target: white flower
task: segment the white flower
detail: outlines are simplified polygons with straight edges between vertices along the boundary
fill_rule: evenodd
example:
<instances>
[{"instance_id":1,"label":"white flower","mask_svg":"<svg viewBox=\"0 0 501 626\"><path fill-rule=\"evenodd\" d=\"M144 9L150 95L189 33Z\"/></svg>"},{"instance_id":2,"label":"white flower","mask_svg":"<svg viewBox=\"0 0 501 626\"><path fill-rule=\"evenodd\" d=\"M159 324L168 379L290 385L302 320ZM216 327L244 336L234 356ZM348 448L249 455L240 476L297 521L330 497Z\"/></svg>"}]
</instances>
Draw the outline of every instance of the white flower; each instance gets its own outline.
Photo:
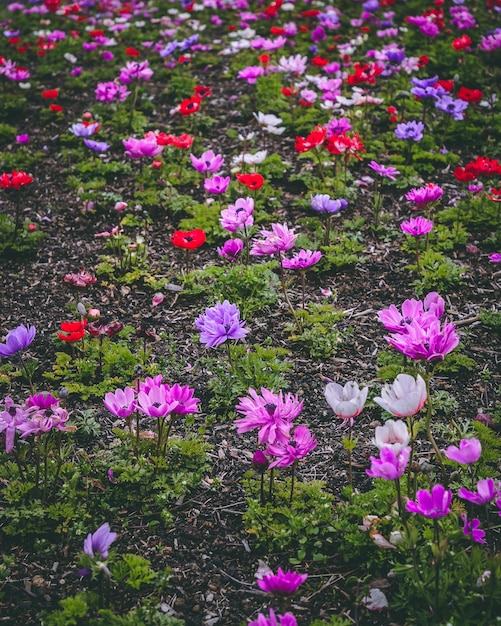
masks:
<instances>
[{"instance_id":1,"label":"white flower","mask_svg":"<svg viewBox=\"0 0 501 626\"><path fill-rule=\"evenodd\" d=\"M357 382L352 381L345 383L344 387L337 383L333 382L326 385L325 392L325 398L337 416L346 420L351 420L355 417L360 414L364 407L367 398L368 390L368 386L360 390Z\"/></svg>"},{"instance_id":2,"label":"white flower","mask_svg":"<svg viewBox=\"0 0 501 626\"><path fill-rule=\"evenodd\" d=\"M384 593L378 588L370 589L369 596L362 597L362 602L368 610L381 610L388 607L388 602L386 597Z\"/></svg>"},{"instance_id":3,"label":"white flower","mask_svg":"<svg viewBox=\"0 0 501 626\"><path fill-rule=\"evenodd\" d=\"M396 378L392 385L385 385L382 389L381 396L373 399L378 404L385 410L397 417L406 417L414 415L423 407L427 400L426 385L424 380L419 374L415 380L411 375L405 374L399 374Z\"/></svg>"},{"instance_id":4,"label":"white flower","mask_svg":"<svg viewBox=\"0 0 501 626\"><path fill-rule=\"evenodd\" d=\"M376 427L375 432L375 437L371 442L381 450L384 447L391 448L397 456L409 443L410 437L405 423L401 420L396 421L392 420L388 420L383 426Z\"/></svg>"}]
</instances>

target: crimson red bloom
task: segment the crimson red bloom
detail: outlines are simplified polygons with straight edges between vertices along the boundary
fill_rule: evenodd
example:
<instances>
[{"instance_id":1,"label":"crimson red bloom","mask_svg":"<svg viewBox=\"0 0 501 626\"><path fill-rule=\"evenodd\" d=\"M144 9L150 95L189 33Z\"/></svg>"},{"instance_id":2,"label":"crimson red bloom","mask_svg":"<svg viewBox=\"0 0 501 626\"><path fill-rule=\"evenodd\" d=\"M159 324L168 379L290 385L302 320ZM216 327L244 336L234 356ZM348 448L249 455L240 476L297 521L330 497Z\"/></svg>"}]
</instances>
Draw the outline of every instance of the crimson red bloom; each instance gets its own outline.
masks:
<instances>
[{"instance_id":1,"label":"crimson red bloom","mask_svg":"<svg viewBox=\"0 0 501 626\"><path fill-rule=\"evenodd\" d=\"M201 247L206 242L206 233L201 229L195 229L191 231L183 231L179 230L175 231L171 238L171 243L176 247L189 250Z\"/></svg>"},{"instance_id":2,"label":"crimson red bloom","mask_svg":"<svg viewBox=\"0 0 501 626\"><path fill-rule=\"evenodd\" d=\"M468 35L464 34L461 37L454 39L452 43L452 47L457 51L458 51L469 48L470 47L472 42L471 38Z\"/></svg>"},{"instance_id":3,"label":"crimson red bloom","mask_svg":"<svg viewBox=\"0 0 501 626\"><path fill-rule=\"evenodd\" d=\"M450 79L449 80L443 79L440 80L439 79L435 85L435 87L439 86L446 90L447 92L451 92L453 90L454 86L454 80Z\"/></svg>"},{"instance_id":4,"label":"crimson red bloom","mask_svg":"<svg viewBox=\"0 0 501 626\"><path fill-rule=\"evenodd\" d=\"M482 91L475 89L471 89L464 87L460 87L457 95L459 99L475 104L479 102L482 99L483 95Z\"/></svg>"},{"instance_id":5,"label":"crimson red bloom","mask_svg":"<svg viewBox=\"0 0 501 626\"><path fill-rule=\"evenodd\" d=\"M141 54L141 52L135 48L133 47L129 47L125 49L125 54L132 57L139 57Z\"/></svg>"},{"instance_id":6,"label":"crimson red bloom","mask_svg":"<svg viewBox=\"0 0 501 626\"><path fill-rule=\"evenodd\" d=\"M323 57L317 56L311 59L312 66L313 65L319 67L323 67L329 63L329 59Z\"/></svg>"},{"instance_id":7,"label":"crimson red bloom","mask_svg":"<svg viewBox=\"0 0 501 626\"><path fill-rule=\"evenodd\" d=\"M299 152L306 152L310 150L323 143L325 139L326 135L326 130L320 126L317 126L315 130L308 134L306 138L301 137L297 136L296 138L295 149Z\"/></svg>"},{"instance_id":8,"label":"crimson red bloom","mask_svg":"<svg viewBox=\"0 0 501 626\"><path fill-rule=\"evenodd\" d=\"M476 176L475 173L459 166L454 169L453 176L460 182L469 182L475 180Z\"/></svg>"},{"instance_id":9,"label":"crimson red bloom","mask_svg":"<svg viewBox=\"0 0 501 626\"><path fill-rule=\"evenodd\" d=\"M49 105L49 109L54 112L59 112L63 111L63 107L61 105L57 105L57 104L52 103Z\"/></svg>"},{"instance_id":10,"label":"crimson red bloom","mask_svg":"<svg viewBox=\"0 0 501 626\"><path fill-rule=\"evenodd\" d=\"M346 80L349 85L357 85L361 83L375 84L375 79L384 71L384 67L380 66L376 63L372 64L366 64L354 63L353 68L355 73L348 75Z\"/></svg>"},{"instance_id":11,"label":"crimson red bloom","mask_svg":"<svg viewBox=\"0 0 501 626\"><path fill-rule=\"evenodd\" d=\"M192 97L184 100L180 103L179 108L179 112L184 116L188 116L193 114L197 112L200 108L202 98L198 96L192 96Z\"/></svg>"},{"instance_id":12,"label":"crimson red bloom","mask_svg":"<svg viewBox=\"0 0 501 626\"><path fill-rule=\"evenodd\" d=\"M18 189L29 184L33 181L33 177L21 170L14 170L10 173L12 174L4 173L0 175L0 188L7 189L13 188L14 189Z\"/></svg>"},{"instance_id":13,"label":"crimson red bloom","mask_svg":"<svg viewBox=\"0 0 501 626\"><path fill-rule=\"evenodd\" d=\"M243 184L251 190L256 190L262 187L265 181L264 177L261 174L253 172L255 173L243 174L236 174L237 180Z\"/></svg>"},{"instance_id":14,"label":"crimson red bloom","mask_svg":"<svg viewBox=\"0 0 501 626\"><path fill-rule=\"evenodd\" d=\"M55 89L43 90L41 94L44 99L56 99L59 95L59 89Z\"/></svg>"},{"instance_id":15,"label":"crimson red bloom","mask_svg":"<svg viewBox=\"0 0 501 626\"><path fill-rule=\"evenodd\" d=\"M208 97L212 95L212 91L211 87L210 87L198 85L193 88L194 96L202 99Z\"/></svg>"},{"instance_id":16,"label":"crimson red bloom","mask_svg":"<svg viewBox=\"0 0 501 626\"><path fill-rule=\"evenodd\" d=\"M83 318L83 320L71 322L67 321L61 323L60 328L62 332L58 332L57 335L61 340L65 342L72 343L81 340L85 334L85 329L87 324L87 320Z\"/></svg>"}]
</instances>

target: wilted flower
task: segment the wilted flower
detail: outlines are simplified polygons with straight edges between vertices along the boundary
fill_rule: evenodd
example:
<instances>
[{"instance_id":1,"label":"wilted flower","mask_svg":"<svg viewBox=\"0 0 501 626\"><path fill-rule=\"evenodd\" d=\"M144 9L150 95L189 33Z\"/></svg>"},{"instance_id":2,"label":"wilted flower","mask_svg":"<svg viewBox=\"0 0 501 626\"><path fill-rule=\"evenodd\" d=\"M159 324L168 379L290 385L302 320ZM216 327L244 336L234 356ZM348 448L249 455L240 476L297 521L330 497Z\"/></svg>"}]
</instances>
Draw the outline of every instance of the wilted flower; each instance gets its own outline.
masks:
<instances>
[{"instance_id":1,"label":"wilted flower","mask_svg":"<svg viewBox=\"0 0 501 626\"><path fill-rule=\"evenodd\" d=\"M85 270L81 270L80 272L76 273L69 273L65 275L63 279L63 283L72 287L77 288L83 289L90 285L95 283L97 279L91 274Z\"/></svg>"},{"instance_id":2,"label":"wilted flower","mask_svg":"<svg viewBox=\"0 0 501 626\"><path fill-rule=\"evenodd\" d=\"M368 390L368 386L360 389L357 382L349 381L343 386L335 382L328 383L325 389L325 398L337 417L341 418L346 422L350 421L352 423L354 418L360 414L364 407L367 398Z\"/></svg>"},{"instance_id":3,"label":"wilted flower","mask_svg":"<svg viewBox=\"0 0 501 626\"><path fill-rule=\"evenodd\" d=\"M200 332L200 341L208 347L217 347L229 339L239 339L244 337L248 334L249 330L244 328L245 322L240 320L240 313L237 307L227 300L222 303L218 302L212 307L206 308L205 313L201 314L195 321L195 326Z\"/></svg>"},{"instance_id":4,"label":"wilted flower","mask_svg":"<svg viewBox=\"0 0 501 626\"><path fill-rule=\"evenodd\" d=\"M5 343L0 344L0 358L8 358L21 351L25 350L33 341L36 334L36 328L33 326L26 327L23 323L13 330L9 331L5 339Z\"/></svg>"},{"instance_id":5,"label":"wilted flower","mask_svg":"<svg viewBox=\"0 0 501 626\"><path fill-rule=\"evenodd\" d=\"M386 385L382 388L381 397L375 397L373 401L378 404L385 410L397 417L406 417L414 415L423 407L427 399L426 385L424 380L419 374L415 380L413 376L406 374L399 374L394 381L392 385Z\"/></svg>"}]
</instances>

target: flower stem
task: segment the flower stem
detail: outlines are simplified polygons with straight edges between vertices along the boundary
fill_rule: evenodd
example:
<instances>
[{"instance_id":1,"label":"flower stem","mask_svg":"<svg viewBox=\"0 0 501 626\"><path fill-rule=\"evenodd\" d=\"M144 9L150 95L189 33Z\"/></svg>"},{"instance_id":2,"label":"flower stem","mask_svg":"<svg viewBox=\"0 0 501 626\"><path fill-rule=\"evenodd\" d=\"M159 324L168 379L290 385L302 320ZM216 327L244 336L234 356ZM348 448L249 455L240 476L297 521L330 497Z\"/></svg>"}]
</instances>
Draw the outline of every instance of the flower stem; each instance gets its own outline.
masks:
<instances>
[{"instance_id":1,"label":"flower stem","mask_svg":"<svg viewBox=\"0 0 501 626\"><path fill-rule=\"evenodd\" d=\"M431 426L432 408L432 403L430 391L430 376L427 371L425 378L426 389L427 395L427 411L425 425L426 423L426 430L428 438L435 452L436 457L440 465L442 478L442 481L445 487L447 484L447 479L444 465L442 455L434 438L432 433Z\"/></svg>"}]
</instances>

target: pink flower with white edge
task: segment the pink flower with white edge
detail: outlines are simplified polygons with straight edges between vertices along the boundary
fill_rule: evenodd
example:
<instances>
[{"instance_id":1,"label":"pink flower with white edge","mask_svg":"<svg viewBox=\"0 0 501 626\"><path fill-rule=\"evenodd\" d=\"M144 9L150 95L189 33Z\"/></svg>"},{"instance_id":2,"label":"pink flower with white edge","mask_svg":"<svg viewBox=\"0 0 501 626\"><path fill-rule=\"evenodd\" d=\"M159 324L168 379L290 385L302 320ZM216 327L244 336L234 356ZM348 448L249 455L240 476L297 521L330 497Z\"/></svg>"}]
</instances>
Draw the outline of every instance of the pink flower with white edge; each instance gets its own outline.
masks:
<instances>
[{"instance_id":1,"label":"pink flower with white edge","mask_svg":"<svg viewBox=\"0 0 501 626\"><path fill-rule=\"evenodd\" d=\"M381 391L381 397L375 397L373 401L378 404L385 410L397 417L408 417L416 414L425 405L427 398L426 385L424 380L419 374L415 380L413 376L406 374L399 374L394 381L392 385L386 384Z\"/></svg>"},{"instance_id":2,"label":"pink flower with white edge","mask_svg":"<svg viewBox=\"0 0 501 626\"><path fill-rule=\"evenodd\" d=\"M395 421L390 419L385 422L383 426L377 426L375 430L375 436L372 442L375 445L381 450L383 448L390 448L397 454L409 444L410 436L406 425L404 421L400 420Z\"/></svg>"},{"instance_id":3,"label":"pink flower with white edge","mask_svg":"<svg viewBox=\"0 0 501 626\"><path fill-rule=\"evenodd\" d=\"M357 382L349 381L343 386L335 382L328 383L325 389L325 398L337 417L341 418L346 422L349 420L353 424L353 419L359 415L364 408L368 392L368 386L360 389Z\"/></svg>"},{"instance_id":4,"label":"pink flower with white edge","mask_svg":"<svg viewBox=\"0 0 501 626\"><path fill-rule=\"evenodd\" d=\"M459 448L455 446L449 446L444 452L445 456L449 459L461 464L468 465L477 462L481 455L482 449L480 441L473 437L469 439L462 439L460 443Z\"/></svg>"}]
</instances>

